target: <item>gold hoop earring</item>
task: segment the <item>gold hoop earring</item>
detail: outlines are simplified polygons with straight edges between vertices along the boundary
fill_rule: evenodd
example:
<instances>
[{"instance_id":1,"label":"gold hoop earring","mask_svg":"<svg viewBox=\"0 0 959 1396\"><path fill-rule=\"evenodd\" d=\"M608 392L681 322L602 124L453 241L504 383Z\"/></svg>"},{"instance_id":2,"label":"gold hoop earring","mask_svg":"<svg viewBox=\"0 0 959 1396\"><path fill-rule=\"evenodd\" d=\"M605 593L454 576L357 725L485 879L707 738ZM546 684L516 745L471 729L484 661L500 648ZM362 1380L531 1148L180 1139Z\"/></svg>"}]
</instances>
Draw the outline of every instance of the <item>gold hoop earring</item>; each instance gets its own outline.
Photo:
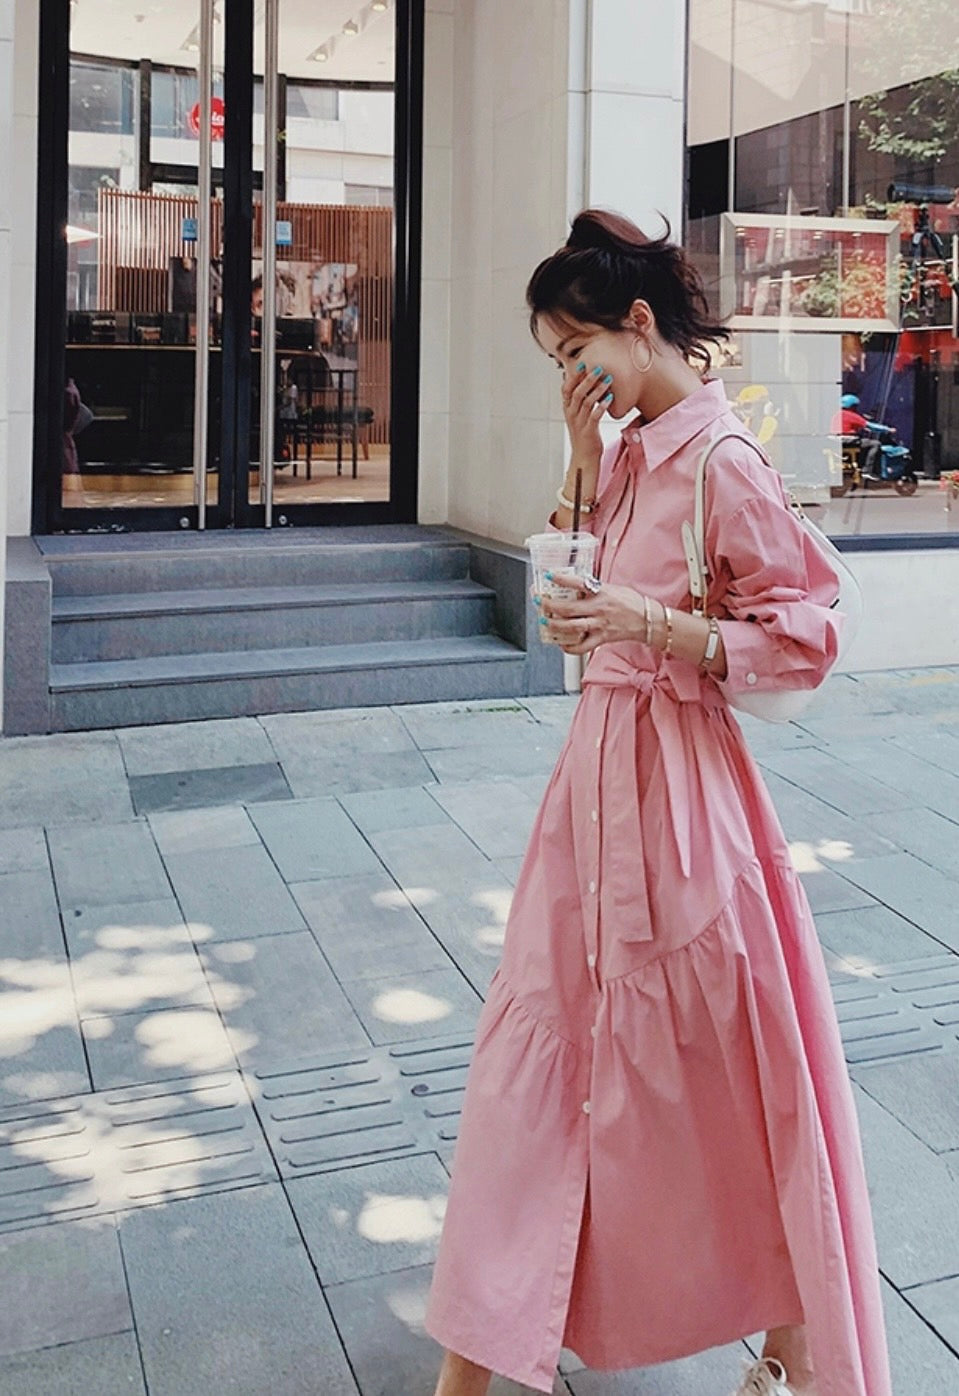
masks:
<instances>
[{"instance_id":1,"label":"gold hoop earring","mask_svg":"<svg viewBox=\"0 0 959 1396\"><path fill-rule=\"evenodd\" d=\"M637 335L630 347L629 356L634 368L641 373L645 373L651 368L654 357L654 351L648 341L641 335ZM641 366L637 364L634 355L634 350L637 343L644 343L648 354L647 362Z\"/></svg>"}]
</instances>

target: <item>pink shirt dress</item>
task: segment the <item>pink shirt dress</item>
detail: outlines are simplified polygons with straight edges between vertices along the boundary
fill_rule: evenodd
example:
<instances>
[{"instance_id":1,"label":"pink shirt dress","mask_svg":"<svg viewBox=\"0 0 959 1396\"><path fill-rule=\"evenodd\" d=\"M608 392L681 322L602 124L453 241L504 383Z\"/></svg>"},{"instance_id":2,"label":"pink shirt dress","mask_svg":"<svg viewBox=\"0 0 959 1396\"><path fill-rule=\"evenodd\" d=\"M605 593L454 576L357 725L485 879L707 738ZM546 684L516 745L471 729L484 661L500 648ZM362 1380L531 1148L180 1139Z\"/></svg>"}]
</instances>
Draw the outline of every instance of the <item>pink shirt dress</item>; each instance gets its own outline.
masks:
<instances>
[{"instance_id":1,"label":"pink shirt dress","mask_svg":"<svg viewBox=\"0 0 959 1396\"><path fill-rule=\"evenodd\" d=\"M723 683L642 643L603 644L588 659L580 702L536 819L515 891L502 955L482 1010L465 1095L447 1209L426 1314L426 1330L443 1346L537 1391L551 1392L561 1346L570 1347L590 1369L628 1369L675 1359L779 1325L806 1322L820 1396L892 1396L875 1246L854 1103L821 949L780 823L724 694L749 689L818 684L837 651L836 578L790 512L781 477L747 446L718 446L707 470L707 551L711 564L710 611L719 617L729 670ZM718 380L711 381L647 425L630 424L604 454L597 511L589 519L601 540L598 575L688 611L691 607L680 529L692 512L696 464L707 441L722 431L743 431Z\"/></svg>"}]
</instances>

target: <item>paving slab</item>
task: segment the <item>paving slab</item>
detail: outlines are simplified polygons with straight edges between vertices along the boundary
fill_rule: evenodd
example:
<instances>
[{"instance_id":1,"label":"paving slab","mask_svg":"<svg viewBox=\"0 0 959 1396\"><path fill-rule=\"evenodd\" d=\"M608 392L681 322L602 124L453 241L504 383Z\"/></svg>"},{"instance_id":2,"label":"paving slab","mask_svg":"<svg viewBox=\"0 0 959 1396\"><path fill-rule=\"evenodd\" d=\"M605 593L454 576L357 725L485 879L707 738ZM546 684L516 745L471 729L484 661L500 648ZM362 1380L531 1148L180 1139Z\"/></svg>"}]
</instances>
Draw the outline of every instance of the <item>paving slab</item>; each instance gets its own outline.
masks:
<instances>
[{"instance_id":1,"label":"paving slab","mask_svg":"<svg viewBox=\"0 0 959 1396\"><path fill-rule=\"evenodd\" d=\"M956 824L953 820L931 809L918 809L907 811L895 811L864 817L863 822L890 841L896 850L910 853L949 876L959 877L959 861L957 857ZM921 771L917 770L916 779L922 781Z\"/></svg>"},{"instance_id":2,"label":"paving slab","mask_svg":"<svg viewBox=\"0 0 959 1396\"><path fill-rule=\"evenodd\" d=\"M476 780L503 780L518 783L520 778L534 776L549 778L566 737L561 732L538 724L526 742L476 744L430 750L429 761L436 780L443 783L460 783Z\"/></svg>"},{"instance_id":3,"label":"paving slab","mask_svg":"<svg viewBox=\"0 0 959 1396\"><path fill-rule=\"evenodd\" d=\"M890 1063L869 1063L856 1068L855 1073L859 1085L875 1100L935 1152L959 1149L959 1053L938 1052Z\"/></svg>"},{"instance_id":4,"label":"paving slab","mask_svg":"<svg viewBox=\"0 0 959 1396\"><path fill-rule=\"evenodd\" d=\"M72 1342L32 1352L0 1358L0 1396L78 1396L95 1393L99 1396L147 1396L136 1336L132 1331Z\"/></svg>"},{"instance_id":5,"label":"paving slab","mask_svg":"<svg viewBox=\"0 0 959 1396\"><path fill-rule=\"evenodd\" d=\"M66 913L69 908L161 899L170 895L170 885L148 824L144 820L114 825L74 826L50 829L48 838L60 904Z\"/></svg>"},{"instance_id":6,"label":"paving slab","mask_svg":"<svg viewBox=\"0 0 959 1396\"><path fill-rule=\"evenodd\" d=\"M56 960L64 955L64 944L54 883L49 870L42 869L0 875L0 957L14 957L26 960L41 958Z\"/></svg>"},{"instance_id":7,"label":"paving slab","mask_svg":"<svg viewBox=\"0 0 959 1396\"><path fill-rule=\"evenodd\" d=\"M493 700L471 702L447 702L405 705L393 709L420 749L426 751L467 746L485 746L496 743L519 744L535 739L538 722L531 711L527 700Z\"/></svg>"},{"instance_id":8,"label":"paving slab","mask_svg":"<svg viewBox=\"0 0 959 1396\"><path fill-rule=\"evenodd\" d=\"M905 729L896 732L889 738L894 744L940 770L948 771L959 776L959 732L941 728L936 729L924 724L915 730Z\"/></svg>"},{"instance_id":9,"label":"paving slab","mask_svg":"<svg viewBox=\"0 0 959 1396\"><path fill-rule=\"evenodd\" d=\"M90 1091L90 1080L79 1021L75 1008L67 967L63 966L42 988L34 992L27 1003L17 1002L17 995L0 992L0 1042L3 1054L0 1058L0 1108L22 1102L44 1100L64 1093ZM14 1019L14 1011L21 1015L19 1024Z\"/></svg>"},{"instance_id":10,"label":"paving slab","mask_svg":"<svg viewBox=\"0 0 959 1396\"><path fill-rule=\"evenodd\" d=\"M814 915L874 906L876 899L854 883L821 864L813 871L802 871L804 858L793 858L798 863L801 882Z\"/></svg>"},{"instance_id":11,"label":"paving slab","mask_svg":"<svg viewBox=\"0 0 959 1396\"><path fill-rule=\"evenodd\" d=\"M245 1066L265 1067L339 1047L367 1047L369 1037L309 931L206 946L200 951L213 995L238 1061Z\"/></svg>"},{"instance_id":12,"label":"paving slab","mask_svg":"<svg viewBox=\"0 0 959 1396\"><path fill-rule=\"evenodd\" d=\"M132 777L217 767L244 766L256 763L275 763L274 753L259 721L255 717L217 720L119 729L116 733L128 775Z\"/></svg>"},{"instance_id":13,"label":"paving slab","mask_svg":"<svg viewBox=\"0 0 959 1396\"><path fill-rule=\"evenodd\" d=\"M903 794L865 772L844 763L828 750L810 748L797 751L766 752L761 761L763 768L772 771L841 812L855 818L879 811L920 807L923 802L918 791L911 796Z\"/></svg>"},{"instance_id":14,"label":"paving slab","mask_svg":"<svg viewBox=\"0 0 959 1396\"><path fill-rule=\"evenodd\" d=\"M71 822L114 823L132 818L133 812L124 765L116 736L111 733L90 733L4 739L0 756L0 828L58 825Z\"/></svg>"},{"instance_id":15,"label":"paving slab","mask_svg":"<svg viewBox=\"0 0 959 1396\"><path fill-rule=\"evenodd\" d=\"M959 1359L937 1336L936 1321L940 1319L938 1307L941 1297L933 1294L934 1286L910 1289L903 1297L883 1278L882 1291L892 1378L892 1389L896 1396L945 1396L959 1390ZM933 1311L930 1326L921 1307L927 1294Z\"/></svg>"},{"instance_id":16,"label":"paving slab","mask_svg":"<svg viewBox=\"0 0 959 1396\"><path fill-rule=\"evenodd\" d=\"M449 817L432 797L431 791L437 787L432 785L427 788L420 786L400 788L387 788L343 794L339 798L339 802L356 825L367 835L398 828L426 828L432 825L448 823Z\"/></svg>"},{"instance_id":17,"label":"paving slab","mask_svg":"<svg viewBox=\"0 0 959 1396\"><path fill-rule=\"evenodd\" d=\"M268 853L262 846L253 845L166 855L165 861L177 898L197 943L272 935L303 929L303 920L283 880Z\"/></svg>"},{"instance_id":18,"label":"paving slab","mask_svg":"<svg viewBox=\"0 0 959 1396\"><path fill-rule=\"evenodd\" d=\"M436 1156L429 1153L292 1180L287 1185L288 1196L320 1279L324 1286L434 1262L446 1206L449 1178Z\"/></svg>"},{"instance_id":19,"label":"paving slab","mask_svg":"<svg viewBox=\"0 0 959 1396\"><path fill-rule=\"evenodd\" d=\"M150 814L148 821L162 855L258 845L261 840L245 809L233 807L216 807Z\"/></svg>"},{"instance_id":20,"label":"paving slab","mask_svg":"<svg viewBox=\"0 0 959 1396\"><path fill-rule=\"evenodd\" d=\"M525 852L539 807L521 788L508 781L475 781L463 784L448 783L436 786L431 796L489 859L521 856Z\"/></svg>"},{"instance_id":21,"label":"paving slab","mask_svg":"<svg viewBox=\"0 0 959 1396\"><path fill-rule=\"evenodd\" d=\"M169 810L181 810L247 802L284 800L292 798L292 793L280 767L276 762L241 766L219 767L131 777L129 783L134 806L138 814Z\"/></svg>"},{"instance_id":22,"label":"paving slab","mask_svg":"<svg viewBox=\"0 0 959 1396\"><path fill-rule=\"evenodd\" d=\"M224 1070L236 1070L237 1063L231 1044L216 1010L200 1007L184 1007L85 1019L82 1028L94 1089L99 1092L116 1087L163 1081ZM249 1043L237 1032L233 1040L247 1047Z\"/></svg>"},{"instance_id":23,"label":"paving slab","mask_svg":"<svg viewBox=\"0 0 959 1396\"><path fill-rule=\"evenodd\" d=\"M289 882L305 882L327 877L337 877L381 871L377 857L337 801L323 798L250 806L250 816L282 876Z\"/></svg>"},{"instance_id":24,"label":"paving slab","mask_svg":"<svg viewBox=\"0 0 959 1396\"><path fill-rule=\"evenodd\" d=\"M883 784L899 791L913 802L930 808L950 818L959 817L959 776L948 771L939 769L919 759L911 752L889 740L878 738L870 741L848 740L834 747L835 753L844 764L873 776Z\"/></svg>"},{"instance_id":25,"label":"paving slab","mask_svg":"<svg viewBox=\"0 0 959 1396\"><path fill-rule=\"evenodd\" d=\"M0 829L0 874L19 873L27 871L43 871L49 869L49 861L45 836L42 828Z\"/></svg>"},{"instance_id":26,"label":"paving slab","mask_svg":"<svg viewBox=\"0 0 959 1396\"><path fill-rule=\"evenodd\" d=\"M112 1218L73 1222L0 1236L0 1289L5 1297L0 1309L0 1354L6 1355L125 1331L133 1328L116 1228Z\"/></svg>"},{"instance_id":27,"label":"paving slab","mask_svg":"<svg viewBox=\"0 0 959 1396\"><path fill-rule=\"evenodd\" d=\"M120 1237L150 1396L183 1396L189 1392L234 1393L238 1396L302 1396L313 1392L329 1396L358 1396L358 1392L286 1199L279 1185L267 1185L180 1202L171 1202L127 1214L120 1220Z\"/></svg>"},{"instance_id":28,"label":"paving slab","mask_svg":"<svg viewBox=\"0 0 959 1396\"><path fill-rule=\"evenodd\" d=\"M363 877L330 878L315 882L291 884L291 890L321 950L340 981L374 978L389 974L451 968L450 956L395 882L384 872Z\"/></svg>"},{"instance_id":29,"label":"paving slab","mask_svg":"<svg viewBox=\"0 0 959 1396\"><path fill-rule=\"evenodd\" d=\"M821 911L816 914L816 924L821 942L836 954L857 967L862 968L898 961L942 954L942 945L919 927L882 904L875 903L846 910Z\"/></svg>"},{"instance_id":30,"label":"paving slab","mask_svg":"<svg viewBox=\"0 0 959 1396\"><path fill-rule=\"evenodd\" d=\"M959 1352L959 1275L938 1282L909 1288L903 1295L904 1302L916 1310L942 1340L952 1348L954 1354ZM959 1358L953 1357L954 1369L950 1368L954 1382L959 1390Z\"/></svg>"},{"instance_id":31,"label":"paving slab","mask_svg":"<svg viewBox=\"0 0 959 1396\"><path fill-rule=\"evenodd\" d=\"M788 840L794 847L801 844L804 856L820 865L840 870L848 862L864 858L887 855L899 850L883 828L872 827L867 819L852 818L774 772L764 769L763 777Z\"/></svg>"},{"instance_id":32,"label":"paving slab","mask_svg":"<svg viewBox=\"0 0 959 1396\"><path fill-rule=\"evenodd\" d=\"M858 1085L855 1090L881 1270L898 1288L931 1282L959 1273L959 1184L943 1160Z\"/></svg>"},{"instance_id":33,"label":"paving slab","mask_svg":"<svg viewBox=\"0 0 959 1396\"><path fill-rule=\"evenodd\" d=\"M106 927L98 934L104 945L71 958L70 968L78 1013L81 1019L188 1006L213 1007L213 1000L199 959L184 924L180 922L170 927Z\"/></svg>"},{"instance_id":34,"label":"paving slab","mask_svg":"<svg viewBox=\"0 0 959 1396\"><path fill-rule=\"evenodd\" d=\"M410 750L368 753L347 751L323 754L319 757L288 757L282 768L295 798L342 796L351 793L397 788L416 788L435 779L431 763L412 746Z\"/></svg>"},{"instance_id":35,"label":"paving slab","mask_svg":"<svg viewBox=\"0 0 959 1396\"><path fill-rule=\"evenodd\" d=\"M387 753L413 751L415 745L400 718L390 709L369 708L270 715L258 719L268 737L276 757L283 765L295 769L299 762L312 763L326 755L382 755Z\"/></svg>"},{"instance_id":36,"label":"paving slab","mask_svg":"<svg viewBox=\"0 0 959 1396\"><path fill-rule=\"evenodd\" d=\"M472 1033L482 1005L481 999L457 968L423 971L406 975L394 975L346 982L343 987L372 1041L378 1045L415 1040L461 1032Z\"/></svg>"},{"instance_id":37,"label":"paving slab","mask_svg":"<svg viewBox=\"0 0 959 1396\"><path fill-rule=\"evenodd\" d=\"M849 866L844 873L845 878L875 899L919 926L947 947L959 952L959 922L956 911L958 901L956 881L908 853L903 853L866 860Z\"/></svg>"}]
</instances>

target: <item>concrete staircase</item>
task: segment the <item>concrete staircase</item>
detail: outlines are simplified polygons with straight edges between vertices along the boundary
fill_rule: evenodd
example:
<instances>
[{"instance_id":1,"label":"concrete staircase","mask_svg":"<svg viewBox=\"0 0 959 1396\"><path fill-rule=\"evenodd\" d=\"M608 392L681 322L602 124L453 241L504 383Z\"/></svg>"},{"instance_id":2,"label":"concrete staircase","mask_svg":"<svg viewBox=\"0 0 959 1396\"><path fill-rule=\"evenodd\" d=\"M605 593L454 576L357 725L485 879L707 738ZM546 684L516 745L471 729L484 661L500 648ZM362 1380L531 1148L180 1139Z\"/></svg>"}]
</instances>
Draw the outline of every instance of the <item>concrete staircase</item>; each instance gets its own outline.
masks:
<instances>
[{"instance_id":1,"label":"concrete staircase","mask_svg":"<svg viewBox=\"0 0 959 1396\"><path fill-rule=\"evenodd\" d=\"M442 529L387 526L375 528L280 531L267 534L157 534L36 540L52 579L49 727L63 731L323 708L517 695L529 691L526 652L495 633L498 604L495 591L470 577L470 544Z\"/></svg>"}]
</instances>

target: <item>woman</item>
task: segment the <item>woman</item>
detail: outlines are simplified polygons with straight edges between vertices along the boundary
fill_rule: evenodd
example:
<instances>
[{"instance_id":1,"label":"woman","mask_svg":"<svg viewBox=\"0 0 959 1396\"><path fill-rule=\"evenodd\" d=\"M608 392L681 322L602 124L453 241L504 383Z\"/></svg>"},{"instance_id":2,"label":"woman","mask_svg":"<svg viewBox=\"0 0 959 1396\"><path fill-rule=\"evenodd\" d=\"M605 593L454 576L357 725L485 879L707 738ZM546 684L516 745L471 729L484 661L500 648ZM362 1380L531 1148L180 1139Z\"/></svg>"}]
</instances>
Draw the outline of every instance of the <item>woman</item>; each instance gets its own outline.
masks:
<instances>
[{"instance_id":1,"label":"woman","mask_svg":"<svg viewBox=\"0 0 959 1396\"><path fill-rule=\"evenodd\" d=\"M599 535L598 592L579 587L577 600L539 599L542 621L567 653L589 655L580 702L535 823L506 930L505 945L479 1023L425 1327L447 1348L436 1396L482 1396L493 1370L548 1393L562 1345L592 1368L615 1370L663 1362L765 1330L763 1357L743 1371L741 1396L891 1396L876 1257L854 1106L819 941L776 814L724 696L738 691L818 685L837 654L836 577L790 511L781 479L745 441L718 445L707 468L708 620L692 615L680 525L692 515L696 463L712 436L742 429L709 369L708 345L727 333L710 319L700 280L678 246L648 239L626 218L591 209L576 217L567 244L537 268L526 291L535 339L559 368L573 456L552 525L569 529L575 476L580 470L586 523ZM604 454L598 424L605 409L618 418L640 411Z\"/></svg>"}]
</instances>

